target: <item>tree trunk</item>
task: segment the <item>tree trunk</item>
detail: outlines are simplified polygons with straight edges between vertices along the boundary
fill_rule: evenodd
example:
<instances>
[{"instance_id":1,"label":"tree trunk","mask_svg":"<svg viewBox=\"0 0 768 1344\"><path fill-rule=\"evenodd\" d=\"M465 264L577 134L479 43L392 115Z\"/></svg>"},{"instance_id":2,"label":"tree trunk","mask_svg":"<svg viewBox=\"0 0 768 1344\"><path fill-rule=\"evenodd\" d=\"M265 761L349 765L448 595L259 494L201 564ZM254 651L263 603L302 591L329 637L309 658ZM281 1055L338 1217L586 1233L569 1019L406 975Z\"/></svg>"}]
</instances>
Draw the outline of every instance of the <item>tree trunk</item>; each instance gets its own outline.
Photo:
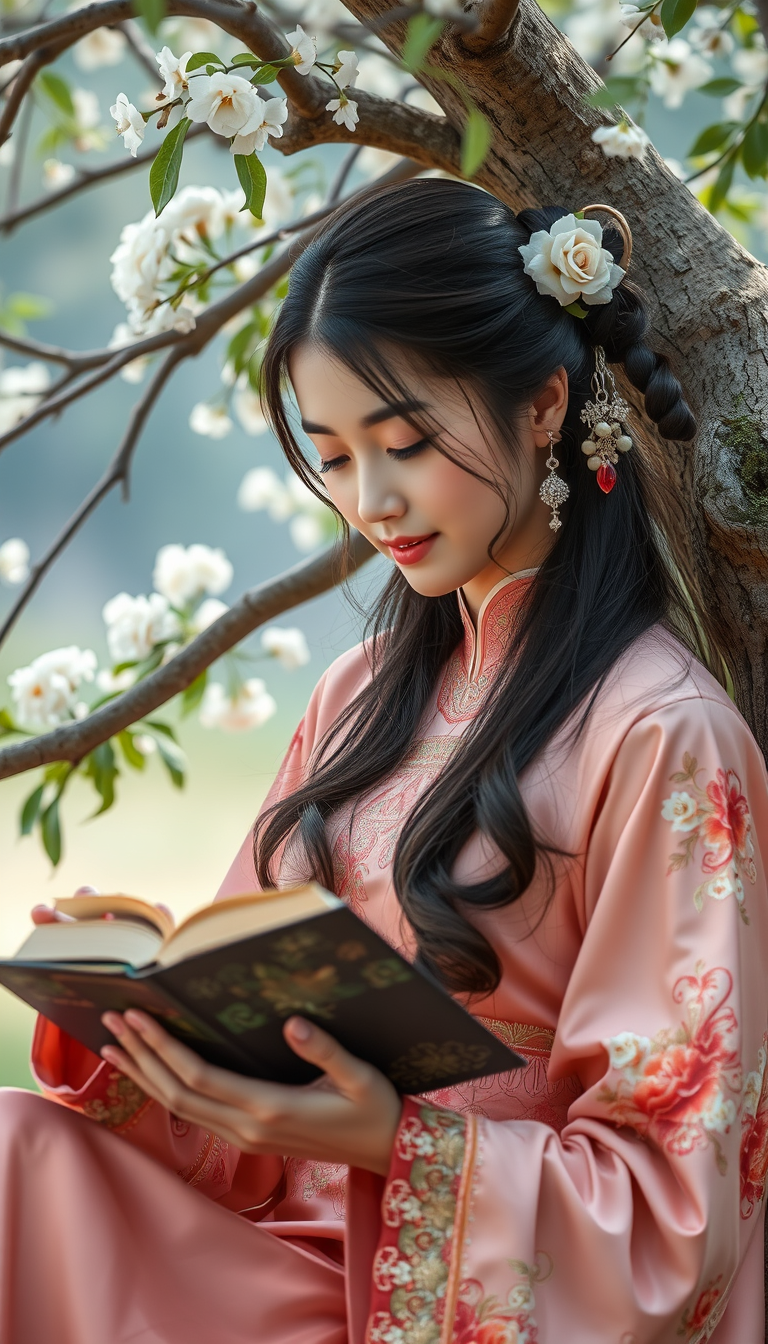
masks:
<instances>
[{"instance_id":1,"label":"tree trunk","mask_svg":"<svg viewBox=\"0 0 768 1344\"><path fill-rule=\"evenodd\" d=\"M449 30L427 60L458 77L494 127L493 144L476 181L515 208L558 203L568 212L594 202L608 202L627 216L635 242L630 273L650 298L654 345L669 357L700 425L695 444L669 444L655 437L654 460L668 487L669 523L689 581L695 583L707 613L707 628L718 648L725 651L734 682L733 694L763 749L768 755L768 585L768 461L763 417L768 400L768 272L731 237L649 149L645 163L607 158L591 140L592 130L608 118L582 100L598 84L593 72L532 0L523 0L509 36L481 55L472 54ZM449 83L419 71L419 77L457 127L464 121L464 103ZM351 12L363 20L381 18L381 0L344 0ZM391 51L400 52L405 27L395 23L380 32Z\"/></svg>"}]
</instances>

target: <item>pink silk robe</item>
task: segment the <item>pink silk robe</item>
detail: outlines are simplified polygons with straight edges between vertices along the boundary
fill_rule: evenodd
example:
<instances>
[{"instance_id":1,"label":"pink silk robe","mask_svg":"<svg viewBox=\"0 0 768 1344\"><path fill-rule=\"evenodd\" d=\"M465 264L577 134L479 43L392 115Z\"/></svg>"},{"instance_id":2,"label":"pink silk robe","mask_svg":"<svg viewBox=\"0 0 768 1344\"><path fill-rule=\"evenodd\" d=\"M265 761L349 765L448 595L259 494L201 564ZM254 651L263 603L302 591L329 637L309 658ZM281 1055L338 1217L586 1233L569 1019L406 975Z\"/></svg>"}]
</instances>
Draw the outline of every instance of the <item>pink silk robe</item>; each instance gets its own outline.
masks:
<instances>
[{"instance_id":1,"label":"pink silk robe","mask_svg":"<svg viewBox=\"0 0 768 1344\"><path fill-rule=\"evenodd\" d=\"M581 736L560 735L520 781L535 828L574 856L558 864L551 902L538 879L518 904L473 916L499 954L504 972L498 991L471 1010L529 1060L522 1070L406 1101L387 1179L313 1162L247 1156L172 1116L42 1018L38 1023L32 1058L41 1088L70 1112L28 1093L7 1091L0 1102L0 1151L6 1190L0 1344L321 1344L759 1344L763 1339L763 1199L768 1171L768 899L768 777L756 742L725 692L670 636L658 628L637 641L613 671ZM526 574L502 581L485 600L476 631L462 606L465 640L448 662L418 740L394 779L376 786L332 831L337 893L407 955L414 950L392 886L391 863L401 821L447 759L484 698L509 637ZM284 795L302 778L321 735L370 675L365 650L359 646L337 660L320 680L267 802ZM255 887L250 835L222 884L221 895ZM494 848L477 837L465 848L456 871L468 877L495 864ZM281 882L302 875L283 856Z\"/></svg>"}]
</instances>

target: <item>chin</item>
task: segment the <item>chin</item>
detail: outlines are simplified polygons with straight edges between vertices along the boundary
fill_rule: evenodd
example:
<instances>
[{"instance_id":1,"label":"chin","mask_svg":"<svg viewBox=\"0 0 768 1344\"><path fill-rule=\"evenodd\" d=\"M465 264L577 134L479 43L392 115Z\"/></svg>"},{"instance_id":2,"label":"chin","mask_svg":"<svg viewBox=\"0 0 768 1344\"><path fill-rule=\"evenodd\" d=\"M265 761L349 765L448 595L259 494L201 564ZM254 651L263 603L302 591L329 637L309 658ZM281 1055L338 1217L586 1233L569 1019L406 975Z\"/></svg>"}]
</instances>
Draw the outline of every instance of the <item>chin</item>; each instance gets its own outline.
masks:
<instances>
[{"instance_id":1,"label":"chin","mask_svg":"<svg viewBox=\"0 0 768 1344\"><path fill-rule=\"evenodd\" d=\"M471 574L453 573L442 573L414 572L420 567L414 566L410 569L404 566L399 569L412 589L426 597L437 598L454 592L473 577L476 571Z\"/></svg>"}]
</instances>

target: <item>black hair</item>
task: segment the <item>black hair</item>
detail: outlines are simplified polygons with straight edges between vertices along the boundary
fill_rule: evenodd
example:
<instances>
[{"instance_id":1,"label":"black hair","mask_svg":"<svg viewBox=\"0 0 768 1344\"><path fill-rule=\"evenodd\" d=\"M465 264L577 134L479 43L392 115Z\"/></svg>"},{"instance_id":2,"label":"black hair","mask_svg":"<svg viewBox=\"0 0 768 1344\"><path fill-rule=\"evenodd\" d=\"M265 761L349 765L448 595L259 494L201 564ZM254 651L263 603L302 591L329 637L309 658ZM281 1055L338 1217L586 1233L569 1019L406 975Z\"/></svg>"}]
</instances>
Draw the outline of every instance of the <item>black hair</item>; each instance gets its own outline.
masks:
<instances>
[{"instance_id":1,"label":"black hair","mask_svg":"<svg viewBox=\"0 0 768 1344\"><path fill-rule=\"evenodd\" d=\"M639 290L625 278L610 299L580 319L537 290L524 269L519 246L570 211L561 205L518 213L487 193L450 179L422 179L386 188L333 216L294 264L288 293L269 338L263 368L263 398L268 415L291 466L314 492L326 497L295 436L285 396L291 353L310 342L342 363L387 400L406 391L404 366L458 385L514 464L514 424L560 367L568 371L569 401L556 451L570 492L562 527L527 591L509 653L491 693L450 759L405 820L393 860L396 893L417 940L419 960L451 990L487 994L499 983L497 954L466 913L517 901L530 885L539 862L549 868L560 851L551 840L535 834L520 792L519 776L573 715L580 731L608 674L633 641L658 622L674 629L698 653L696 623L658 527L652 476L636 448L621 458L613 493L603 495L580 450L585 431L579 415L589 397L597 343L645 396L645 410L666 439L687 440L695 434L695 421L668 363L645 343L650 323ZM326 825L333 816L394 773L410 749L446 661L463 636L456 594L422 597L395 569L369 619L371 681L344 710L316 750L307 782L260 817L254 832L255 869L262 885L273 885L273 863L283 843L304 856L308 873L333 890L334 872ZM477 883L459 883L453 876L455 859L477 830L495 842L505 863L500 872ZM623 243L615 228L605 227L602 243L619 262Z\"/></svg>"}]
</instances>

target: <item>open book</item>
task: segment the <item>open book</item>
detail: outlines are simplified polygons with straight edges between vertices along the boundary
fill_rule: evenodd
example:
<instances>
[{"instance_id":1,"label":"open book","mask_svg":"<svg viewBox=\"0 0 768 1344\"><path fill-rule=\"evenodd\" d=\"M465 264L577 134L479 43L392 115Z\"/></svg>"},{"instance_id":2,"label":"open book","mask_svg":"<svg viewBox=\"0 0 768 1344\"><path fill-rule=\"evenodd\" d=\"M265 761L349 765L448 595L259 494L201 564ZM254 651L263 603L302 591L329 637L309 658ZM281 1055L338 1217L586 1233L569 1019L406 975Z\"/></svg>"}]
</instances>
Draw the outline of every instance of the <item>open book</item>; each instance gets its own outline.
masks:
<instances>
[{"instance_id":1,"label":"open book","mask_svg":"<svg viewBox=\"0 0 768 1344\"><path fill-rule=\"evenodd\" d=\"M114 1039L99 1019L104 1011L142 1008L210 1062L248 1076L297 1084L314 1080L320 1071L294 1054L283 1038L282 1023L296 1013L320 1024L354 1055L377 1066L401 1092L417 1094L484 1075L510 1071L526 1062L487 1030L424 972L409 963L344 904L314 882L300 887L235 896L202 908L175 928L168 917L154 906L130 896L81 896L56 900L56 910L76 916L76 922L37 925L13 958L0 960L0 983L95 1052Z\"/></svg>"}]
</instances>

